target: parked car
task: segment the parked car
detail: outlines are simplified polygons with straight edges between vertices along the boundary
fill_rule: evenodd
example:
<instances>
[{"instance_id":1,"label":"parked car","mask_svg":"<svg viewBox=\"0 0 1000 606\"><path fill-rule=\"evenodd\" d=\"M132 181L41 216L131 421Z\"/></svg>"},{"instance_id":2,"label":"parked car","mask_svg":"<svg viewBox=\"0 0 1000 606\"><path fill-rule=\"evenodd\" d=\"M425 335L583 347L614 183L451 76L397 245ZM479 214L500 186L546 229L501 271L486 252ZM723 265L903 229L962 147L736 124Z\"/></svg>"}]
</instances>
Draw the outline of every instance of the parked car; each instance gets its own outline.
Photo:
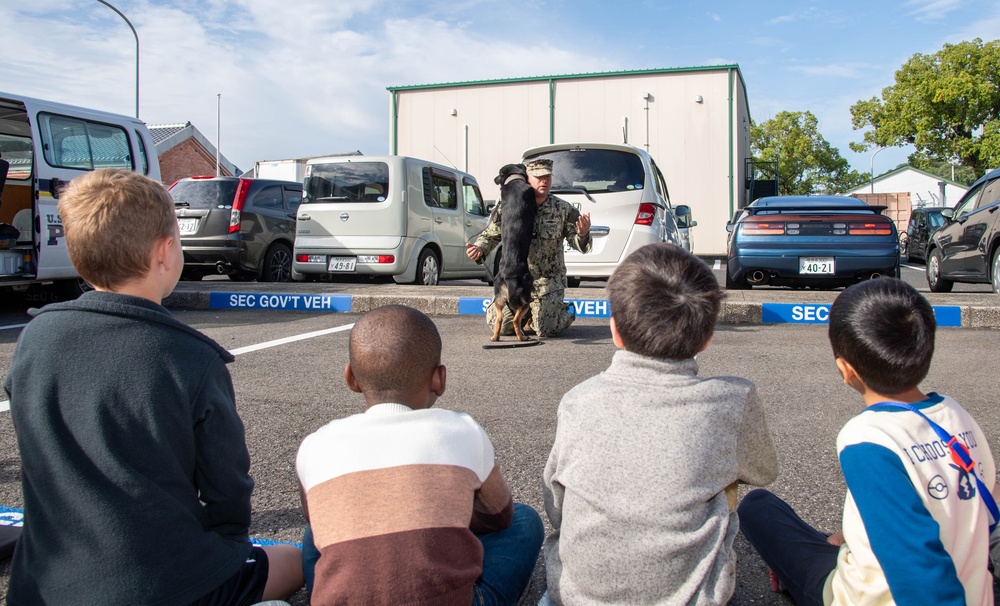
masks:
<instances>
[{"instance_id":1,"label":"parked car","mask_svg":"<svg viewBox=\"0 0 1000 606\"><path fill-rule=\"evenodd\" d=\"M931 237L927 250L926 275L930 290L934 292L951 292L954 282L991 284L994 292L1000 294L1000 211L1000 168L991 171L974 183L952 211L944 212L945 222Z\"/></svg>"},{"instance_id":2,"label":"parked car","mask_svg":"<svg viewBox=\"0 0 1000 606\"><path fill-rule=\"evenodd\" d=\"M868 205L858 198L835 196L776 196L761 198L745 208L746 214L735 226L729 248L725 286L730 289L746 289L759 285L826 287L846 286L864 280L884 276L900 276L900 262L896 228L892 220L881 214L885 207Z\"/></svg>"},{"instance_id":3,"label":"parked car","mask_svg":"<svg viewBox=\"0 0 1000 606\"><path fill-rule=\"evenodd\" d=\"M362 275L392 277L396 282L437 285L440 279L465 278L487 278L485 267L466 257L466 244L486 227L488 216L477 182L472 175L443 165L405 156L340 156L309 159L306 167L303 204L299 209L292 276L295 280L328 279L335 275Z\"/></svg>"},{"instance_id":4,"label":"parked car","mask_svg":"<svg viewBox=\"0 0 1000 606\"><path fill-rule=\"evenodd\" d=\"M288 181L231 177L206 177L183 178L167 188L174 200L185 264L183 277L190 279L199 279L208 274L224 274L237 281L256 279L267 282L290 281L295 228L295 214L302 197L302 184Z\"/></svg>"},{"instance_id":5,"label":"parked car","mask_svg":"<svg viewBox=\"0 0 1000 606\"><path fill-rule=\"evenodd\" d=\"M923 207L914 209L911 213L906 233L906 244L903 253L908 261L920 260L926 261L927 248L933 232L944 224L946 220L944 215L945 211L951 212L951 208L939 207Z\"/></svg>"},{"instance_id":6,"label":"parked car","mask_svg":"<svg viewBox=\"0 0 1000 606\"><path fill-rule=\"evenodd\" d=\"M697 223L693 218L690 207L683 205L672 207L664 177L650 155L644 150L630 145L614 144L558 144L529 149L523 153L523 162L545 157L553 160L552 194L574 204L584 213L591 213L592 251L584 255L567 247L565 260L570 286L578 285L581 278L607 278L628 254L646 244L667 241L690 249L692 242L690 231Z\"/></svg>"}]
</instances>

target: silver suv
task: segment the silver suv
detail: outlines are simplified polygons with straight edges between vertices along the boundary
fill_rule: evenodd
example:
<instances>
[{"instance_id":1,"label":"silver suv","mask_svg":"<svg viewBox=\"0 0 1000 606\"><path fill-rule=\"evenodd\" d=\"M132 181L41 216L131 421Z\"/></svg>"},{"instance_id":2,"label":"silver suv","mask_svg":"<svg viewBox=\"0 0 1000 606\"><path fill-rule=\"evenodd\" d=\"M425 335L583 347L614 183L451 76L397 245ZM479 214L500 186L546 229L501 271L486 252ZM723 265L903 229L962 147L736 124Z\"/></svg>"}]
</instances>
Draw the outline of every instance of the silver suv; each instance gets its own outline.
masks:
<instances>
[{"instance_id":1,"label":"silver suv","mask_svg":"<svg viewBox=\"0 0 1000 606\"><path fill-rule=\"evenodd\" d=\"M672 207L665 181L652 158L645 150L628 145L614 144L552 144L529 149L523 153L524 162L544 157L553 160L552 194L572 203L583 213L591 213L592 251L584 255L567 247L565 258L570 286L578 285L581 278L604 278L610 276L619 263L633 251L646 244L657 242L670 242L691 250L690 228L695 226L689 206Z\"/></svg>"}]
</instances>

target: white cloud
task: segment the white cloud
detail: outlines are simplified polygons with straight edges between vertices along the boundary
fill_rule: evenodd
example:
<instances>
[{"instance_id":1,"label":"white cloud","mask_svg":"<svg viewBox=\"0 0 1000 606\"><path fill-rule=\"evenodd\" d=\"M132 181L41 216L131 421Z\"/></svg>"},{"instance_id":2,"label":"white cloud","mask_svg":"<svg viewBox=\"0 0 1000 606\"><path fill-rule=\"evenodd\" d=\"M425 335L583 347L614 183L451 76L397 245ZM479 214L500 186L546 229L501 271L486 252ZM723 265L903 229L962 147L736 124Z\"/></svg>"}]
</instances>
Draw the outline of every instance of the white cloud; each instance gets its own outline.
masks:
<instances>
[{"instance_id":1,"label":"white cloud","mask_svg":"<svg viewBox=\"0 0 1000 606\"><path fill-rule=\"evenodd\" d=\"M909 16L915 16L918 20L925 21L938 21L947 16L950 12L960 8L963 2L962 0L908 0L905 5L912 9L906 14Z\"/></svg>"}]
</instances>

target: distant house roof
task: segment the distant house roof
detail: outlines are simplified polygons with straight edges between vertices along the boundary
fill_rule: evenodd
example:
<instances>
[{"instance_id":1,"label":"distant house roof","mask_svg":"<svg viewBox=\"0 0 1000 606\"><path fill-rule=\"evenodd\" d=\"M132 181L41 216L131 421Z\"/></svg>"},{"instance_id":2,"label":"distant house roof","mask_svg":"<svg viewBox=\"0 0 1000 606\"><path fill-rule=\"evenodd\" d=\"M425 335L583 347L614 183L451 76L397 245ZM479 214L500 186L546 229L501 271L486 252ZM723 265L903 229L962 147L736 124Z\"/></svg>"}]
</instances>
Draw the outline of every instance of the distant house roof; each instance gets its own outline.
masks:
<instances>
[{"instance_id":1,"label":"distant house roof","mask_svg":"<svg viewBox=\"0 0 1000 606\"><path fill-rule=\"evenodd\" d=\"M907 165L904 165L875 177L874 182L878 182L885 179L899 174L903 172L909 171L921 174L939 181L943 181L950 185L967 190L968 186L963 184L918 168Z\"/></svg>"},{"instance_id":2,"label":"distant house roof","mask_svg":"<svg viewBox=\"0 0 1000 606\"><path fill-rule=\"evenodd\" d=\"M160 156L173 147L190 138L194 138L211 156L216 155L216 147L189 122L181 123L157 125L149 125L148 129L153 139L157 153ZM223 155L219 154L219 164L225 168L232 175L237 175L241 173L240 169Z\"/></svg>"},{"instance_id":3,"label":"distant house roof","mask_svg":"<svg viewBox=\"0 0 1000 606\"><path fill-rule=\"evenodd\" d=\"M189 122L183 123L159 125L151 125L147 127L153 139L153 143L157 145L171 136L193 125Z\"/></svg>"}]
</instances>

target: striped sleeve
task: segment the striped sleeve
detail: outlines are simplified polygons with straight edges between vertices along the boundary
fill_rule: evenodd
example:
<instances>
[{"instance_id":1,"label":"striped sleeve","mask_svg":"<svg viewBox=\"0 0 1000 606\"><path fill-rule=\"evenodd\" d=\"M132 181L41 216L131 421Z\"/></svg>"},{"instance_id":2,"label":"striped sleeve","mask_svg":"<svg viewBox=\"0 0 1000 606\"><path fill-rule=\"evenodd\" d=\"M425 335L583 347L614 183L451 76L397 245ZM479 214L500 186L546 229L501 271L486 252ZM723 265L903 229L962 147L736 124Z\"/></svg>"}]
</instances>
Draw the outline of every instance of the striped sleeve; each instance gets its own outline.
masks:
<instances>
[{"instance_id":1,"label":"striped sleeve","mask_svg":"<svg viewBox=\"0 0 1000 606\"><path fill-rule=\"evenodd\" d=\"M847 485L860 515L873 552L884 574L894 601L900 605L933 603L937 606L944 604L965 605L965 590L959 579L953 562L940 539L940 528L915 491L902 462L896 454L884 446L864 442L844 447L840 454L840 462Z\"/></svg>"}]
</instances>

